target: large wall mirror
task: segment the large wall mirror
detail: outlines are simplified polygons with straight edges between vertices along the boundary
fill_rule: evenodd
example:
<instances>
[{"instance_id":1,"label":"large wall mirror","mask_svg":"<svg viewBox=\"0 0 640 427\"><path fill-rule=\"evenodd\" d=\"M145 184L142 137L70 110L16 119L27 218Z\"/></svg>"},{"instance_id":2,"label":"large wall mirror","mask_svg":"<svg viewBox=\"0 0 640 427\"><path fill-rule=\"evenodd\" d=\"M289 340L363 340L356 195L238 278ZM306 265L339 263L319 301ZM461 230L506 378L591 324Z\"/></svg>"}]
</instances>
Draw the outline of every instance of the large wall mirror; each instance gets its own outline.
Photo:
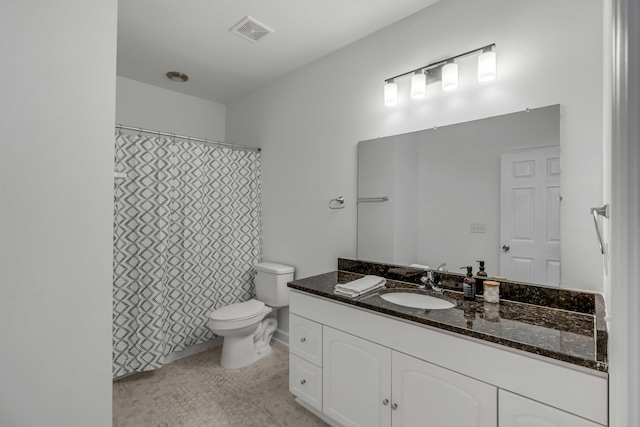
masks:
<instances>
[{"instance_id":1,"label":"large wall mirror","mask_svg":"<svg viewBox=\"0 0 640 427\"><path fill-rule=\"evenodd\" d=\"M358 224L357 249L358 259L401 265L421 264L435 268L445 262L448 271L462 272L461 267L474 264L474 273L478 270L477 260L485 260L488 275L501 275L513 280L556 286L560 284L561 267L560 252L560 209L562 197L560 190L560 105L535 109L432 129L360 142L358 146Z\"/></svg>"}]
</instances>

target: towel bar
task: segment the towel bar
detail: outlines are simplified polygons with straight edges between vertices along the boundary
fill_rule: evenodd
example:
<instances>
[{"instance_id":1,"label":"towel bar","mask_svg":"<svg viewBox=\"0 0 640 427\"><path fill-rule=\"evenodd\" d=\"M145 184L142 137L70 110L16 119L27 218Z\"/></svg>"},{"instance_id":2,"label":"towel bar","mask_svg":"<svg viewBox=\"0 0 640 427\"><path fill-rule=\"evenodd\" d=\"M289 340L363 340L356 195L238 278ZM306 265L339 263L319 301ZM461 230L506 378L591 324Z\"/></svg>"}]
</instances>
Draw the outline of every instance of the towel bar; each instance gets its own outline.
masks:
<instances>
[{"instance_id":1,"label":"towel bar","mask_svg":"<svg viewBox=\"0 0 640 427\"><path fill-rule=\"evenodd\" d=\"M389 197L387 196L384 196L380 197L360 198L359 197L357 201L358 203L367 202L384 202L389 201Z\"/></svg>"},{"instance_id":2,"label":"towel bar","mask_svg":"<svg viewBox=\"0 0 640 427\"><path fill-rule=\"evenodd\" d=\"M590 212L592 214L600 248L601 253L605 255L605 249L603 241L602 234L598 220L598 215L604 216L605 218L609 218L609 205L605 204L604 206L591 208Z\"/></svg>"}]
</instances>

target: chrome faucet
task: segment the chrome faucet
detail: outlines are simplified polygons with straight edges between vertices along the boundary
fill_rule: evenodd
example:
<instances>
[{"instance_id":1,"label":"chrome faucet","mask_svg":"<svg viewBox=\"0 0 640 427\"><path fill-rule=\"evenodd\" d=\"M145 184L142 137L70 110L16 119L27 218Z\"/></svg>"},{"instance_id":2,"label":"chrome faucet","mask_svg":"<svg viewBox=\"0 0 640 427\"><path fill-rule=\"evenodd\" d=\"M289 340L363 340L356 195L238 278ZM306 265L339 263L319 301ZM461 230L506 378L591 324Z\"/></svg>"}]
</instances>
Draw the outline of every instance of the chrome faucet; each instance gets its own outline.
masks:
<instances>
[{"instance_id":1,"label":"chrome faucet","mask_svg":"<svg viewBox=\"0 0 640 427\"><path fill-rule=\"evenodd\" d=\"M425 289L427 284L431 287L432 290L438 293L443 293L444 289L443 285L442 287L442 283L440 280L440 283L436 283L435 277L433 271L428 271L426 275L426 276L421 277L420 282L421 280L422 286L421 284L420 289ZM444 270L439 270L442 271Z\"/></svg>"},{"instance_id":2,"label":"chrome faucet","mask_svg":"<svg viewBox=\"0 0 640 427\"><path fill-rule=\"evenodd\" d=\"M436 270L439 271L447 272L448 270L443 267L445 267L447 263L445 262L444 262L438 266Z\"/></svg>"}]
</instances>

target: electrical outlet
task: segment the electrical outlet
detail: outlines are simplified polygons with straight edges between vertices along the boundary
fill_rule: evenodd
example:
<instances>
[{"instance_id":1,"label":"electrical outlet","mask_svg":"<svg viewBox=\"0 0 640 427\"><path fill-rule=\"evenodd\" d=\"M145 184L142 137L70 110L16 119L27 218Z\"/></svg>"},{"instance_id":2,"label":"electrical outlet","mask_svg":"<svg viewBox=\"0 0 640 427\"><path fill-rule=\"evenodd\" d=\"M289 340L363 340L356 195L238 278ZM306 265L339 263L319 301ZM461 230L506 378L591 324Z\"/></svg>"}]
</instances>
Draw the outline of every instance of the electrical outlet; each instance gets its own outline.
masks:
<instances>
[{"instance_id":1,"label":"electrical outlet","mask_svg":"<svg viewBox=\"0 0 640 427\"><path fill-rule=\"evenodd\" d=\"M470 232L473 233L486 233L486 224L485 224L474 223L470 224Z\"/></svg>"}]
</instances>

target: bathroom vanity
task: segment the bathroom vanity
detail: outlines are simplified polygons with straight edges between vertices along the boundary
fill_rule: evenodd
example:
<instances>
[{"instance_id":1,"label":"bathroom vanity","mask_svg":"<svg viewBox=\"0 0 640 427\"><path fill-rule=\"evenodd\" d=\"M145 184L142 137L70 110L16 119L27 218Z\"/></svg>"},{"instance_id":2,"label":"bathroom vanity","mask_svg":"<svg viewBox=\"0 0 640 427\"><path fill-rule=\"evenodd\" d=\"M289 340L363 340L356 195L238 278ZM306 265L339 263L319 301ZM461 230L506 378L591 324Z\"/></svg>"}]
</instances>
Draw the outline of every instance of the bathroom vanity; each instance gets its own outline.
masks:
<instances>
[{"instance_id":1,"label":"bathroom vanity","mask_svg":"<svg viewBox=\"0 0 640 427\"><path fill-rule=\"evenodd\" d=\"M606 426L608 421L608 379L606 359L606 338L596 312L596 295L578 295L575 300L594 301L593 311L556 308L504 299L498 304L485 303L479 297L474 301L464 301L458 292L445 290L445 295L458 303L455 307L443 310L426 310L401 306L385 301L377 290L353 299L334 295L335 284L348 282L363 276L351 270L339 271L290 282L290 389L299 403L333 425L347 427L408 426L557 426L561 427ZM387 277L387 288L412 288L414 278L399 281L384 268L378 273ZM522 299L522 292L514 292Z\"/></svg>"}]
</instances>

